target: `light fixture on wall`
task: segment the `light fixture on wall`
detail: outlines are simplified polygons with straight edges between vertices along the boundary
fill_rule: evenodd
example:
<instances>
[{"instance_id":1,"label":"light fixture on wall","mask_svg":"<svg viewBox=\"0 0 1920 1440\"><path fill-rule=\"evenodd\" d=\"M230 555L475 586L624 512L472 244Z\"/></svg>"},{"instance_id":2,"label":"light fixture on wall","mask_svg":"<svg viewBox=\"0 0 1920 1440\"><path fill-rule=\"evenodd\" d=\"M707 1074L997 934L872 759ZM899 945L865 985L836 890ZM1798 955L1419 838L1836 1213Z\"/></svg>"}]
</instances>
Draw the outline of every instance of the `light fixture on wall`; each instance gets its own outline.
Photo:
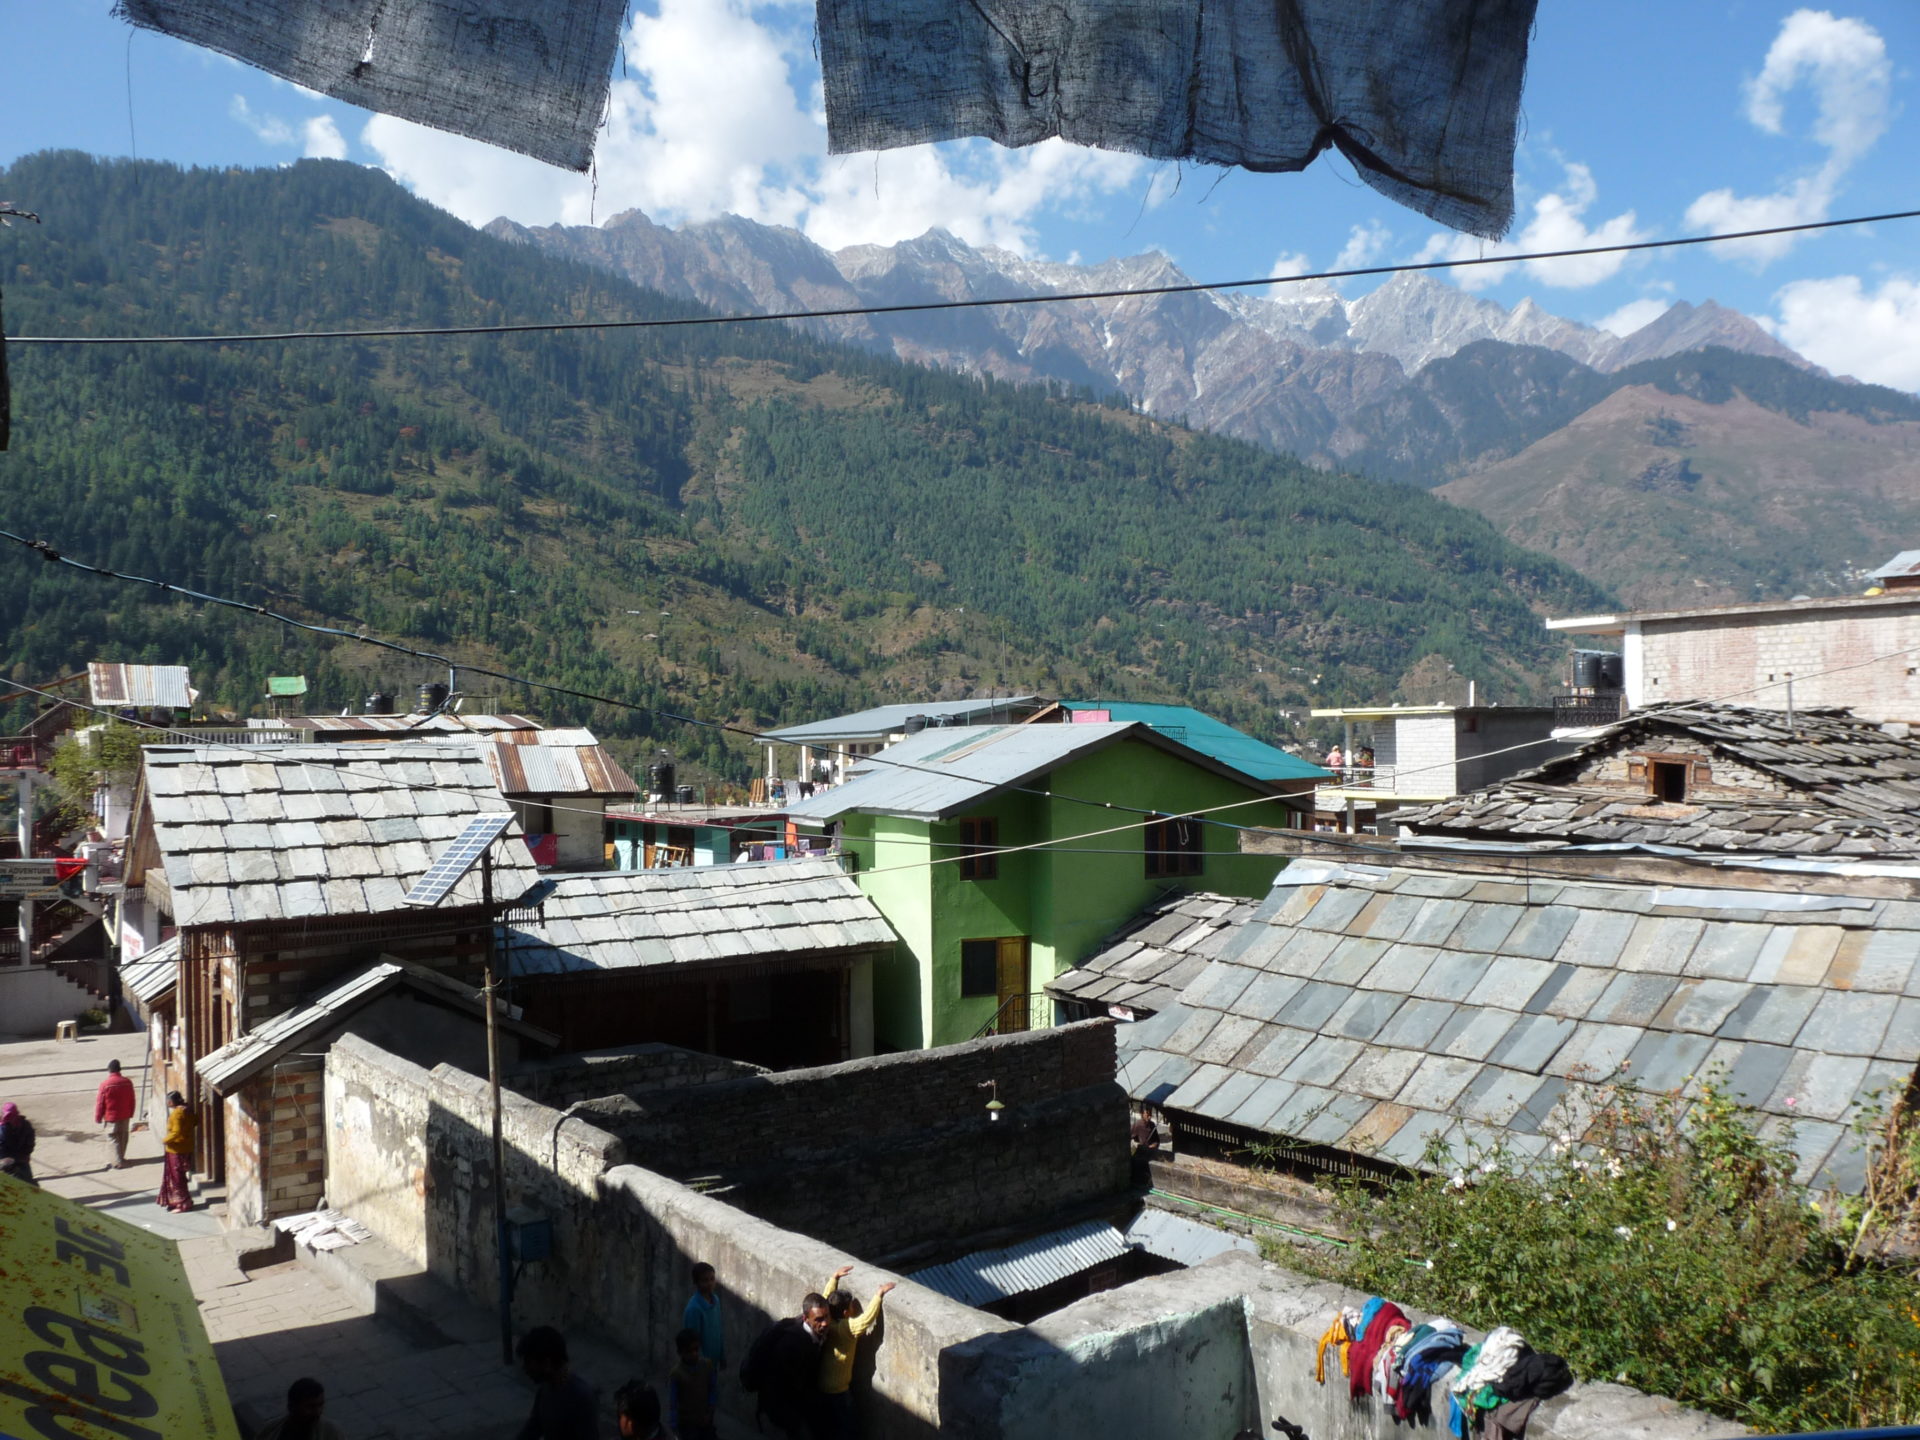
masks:
<instances>
[{"instance_id":1,"label":"light fixture on wall","mask_svg":"<svg viewBox=\"0 0 1920 1440\"><path fill-rule=\"evenodd\" d=\"M975 1088L986 1089L990 1091L990 1098L985 1107L987 1111L990 1122L998 1122L1006 1108L1005 1104L997 1096L997 1080L990 1080L981 1083Z\"/></svg>"}]
</instances>

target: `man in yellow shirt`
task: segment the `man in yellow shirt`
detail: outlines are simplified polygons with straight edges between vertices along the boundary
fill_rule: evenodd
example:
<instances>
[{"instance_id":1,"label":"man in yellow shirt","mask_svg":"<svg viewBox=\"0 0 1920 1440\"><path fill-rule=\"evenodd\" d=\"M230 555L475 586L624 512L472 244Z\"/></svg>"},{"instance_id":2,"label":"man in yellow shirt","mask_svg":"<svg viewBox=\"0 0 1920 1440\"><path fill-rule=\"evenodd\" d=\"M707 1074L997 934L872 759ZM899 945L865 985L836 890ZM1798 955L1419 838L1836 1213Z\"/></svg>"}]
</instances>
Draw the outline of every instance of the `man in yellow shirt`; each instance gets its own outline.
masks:
<instances>
[{"instance_id":1,"label":"man in yellow shirt","mask_svg":"<svg viewBox=\"0 0 1920 1440\"><path fill-rule=\"evenodd\" d=\"M821 1337L822 1348L817 1440L854 1440L856 1426L850 1390L859 1339L880 1321L884 1296L895 1288L895 1281L882 1284L865 1310L855 1314L851 1296L837 1295L838 1283L855 1268L850 1265L833 1272L822 1293L828 1300L833 1318Z\"/></svg>"}]
</instances>

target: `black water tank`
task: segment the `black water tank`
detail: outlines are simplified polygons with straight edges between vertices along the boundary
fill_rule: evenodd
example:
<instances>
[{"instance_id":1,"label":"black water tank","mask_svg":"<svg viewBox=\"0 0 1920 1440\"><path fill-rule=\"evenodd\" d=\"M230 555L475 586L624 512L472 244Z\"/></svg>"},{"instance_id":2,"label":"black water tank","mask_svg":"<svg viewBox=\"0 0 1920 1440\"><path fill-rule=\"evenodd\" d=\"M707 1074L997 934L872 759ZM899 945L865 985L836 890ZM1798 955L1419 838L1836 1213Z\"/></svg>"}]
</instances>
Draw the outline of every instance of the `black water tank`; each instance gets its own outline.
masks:
<instances>
[{"instance_id":1,"label":"black water tank","mask_svg":"<svg viewBox=\"0 0 1920 1440\"><path fill-rule=\"evenodd\" d=\"M447 701L450 691L446 684L437 682L428 682L420 685L417 693L416 713L432 714L438 712Z\"/></svg>"},{"instance_id":2,"label":"black water tank","mask_svg":"<svg viewBox=\"0 0 1920 1440\"><path fill-rule=\"evenodd\" d=\"M681 805L691 805L695 803L696 797L696 787L689 785L678 785L674 792L675 802Z\"/></svg>"},{"instance_id":3,"label":"black water tank","mask_svg":"<svg viewBox=\"0 0 1920 1440\"><path fill-rule=\"evenodd\" d=\"M666 762L656 762L649 767L649 793L665 798L672 795L675 789L676 770L673 764Z\"/></svg>"},{"instance_id":4,"label":"black water tank","mask_svg":"<svg viewBox=\"0 0 1920 1440\"><path fill-rule=\"evenodd\" d=\"M1599 652L1587 651L1576 651L1574 655L1573 672L1573 684L1576 689L1595 689L1600 685L1601 665L1603 657Z\"/></svg>"},{"instance_id":5,"label":"black water tank","mask_svg":"<svg viewBox=\"0 0 1920 1440\"><path fill-rule=\"evenodd\" d=\"M373 692L366 696L363 703L363 713L369 715L384 716L393 714L394 697L388 692Z\"/></svg>"},{"instance_id":6,"label":"black water tank","mask_svg":"<svg viewBox=\"0 0 1920 1440\"><path fill-rule=\"evenodd\" d=\"M1624 690L1624 657L1616 652L1601 655L1598 688L1604 691L1617 692Z\"/></svg>"},{"instance_id":7,"label":"black water tank","mask_svg":"<svg viewBox=\"0 0 1920 1440\"><path fill-rule=\"evenodd\" d=\"M928 720L925 715L913 715L906 717L903 727L904 733L908 735L916 734L927 728Z\"/></svg>"}]
</instances>

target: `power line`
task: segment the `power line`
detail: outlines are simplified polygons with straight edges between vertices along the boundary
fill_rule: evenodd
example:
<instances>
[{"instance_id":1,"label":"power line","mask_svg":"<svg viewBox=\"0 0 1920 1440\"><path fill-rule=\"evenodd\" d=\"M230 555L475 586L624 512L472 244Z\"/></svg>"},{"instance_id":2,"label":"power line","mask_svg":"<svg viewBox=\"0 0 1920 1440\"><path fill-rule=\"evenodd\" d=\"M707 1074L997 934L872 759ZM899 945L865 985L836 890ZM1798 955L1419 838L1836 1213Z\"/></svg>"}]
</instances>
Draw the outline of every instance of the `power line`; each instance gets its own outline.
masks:
<instances>
[{"instance_id":1,"label":"power line","mask_svg":"<svg viewBox=\"0 0 1920 1440\"><path fill-rule=\"evenodd\" d=\"M228 335L190 334L163 336L8 336L10 344L71 345L235 344L319 340L362 340L582 331L658 329L946 311L1172 295L1557 260L1668 249L1781 236L1920 217L1919 209L1742 231L1546 251L1495 254L1469 258L1320 271L1296 275L1188 283L1137 288L1029 294L990 298L838 307L830 309L637 319L504 323L487 325L296 331Z\"/></svg>"}]
</instances>

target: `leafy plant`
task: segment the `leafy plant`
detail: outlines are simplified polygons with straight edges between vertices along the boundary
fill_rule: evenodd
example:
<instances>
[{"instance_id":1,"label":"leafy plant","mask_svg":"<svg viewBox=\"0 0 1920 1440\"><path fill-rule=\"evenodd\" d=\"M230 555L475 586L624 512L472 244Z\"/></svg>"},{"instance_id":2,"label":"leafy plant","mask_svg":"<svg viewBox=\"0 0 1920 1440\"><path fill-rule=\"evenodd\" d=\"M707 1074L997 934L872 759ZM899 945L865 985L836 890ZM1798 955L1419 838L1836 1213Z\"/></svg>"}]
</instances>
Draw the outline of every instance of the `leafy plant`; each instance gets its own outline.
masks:
<instances>
[{"instance_id":1,"label":"leafy plant","mask_svg":"<svg viewBox=\"0 0 1920 1440\"><path fill-rule=\"evenodd\" d=\"M1855 1262L1793 1179L1796 1159L1785 1141L1760 1135L1755 1118L1712 1078L1691 1098L1617 1088L1598 1091L1590 1114L1555 1116L1546 1150L1532 1159L1502 1147L1430 1151L1434 1173L1399 1183L1349 1181L1337 1187L1339 1218L1352 1243L1344 1249L1287 1253L1285 1262L1482 1328L1512 1324L1536 1346L1566 1355L1578 1376L1622 1382L1773 1431L1909 1423L1920 1408L1920 1312L1910 1271Z\"/></svg>"}]
</instances>

